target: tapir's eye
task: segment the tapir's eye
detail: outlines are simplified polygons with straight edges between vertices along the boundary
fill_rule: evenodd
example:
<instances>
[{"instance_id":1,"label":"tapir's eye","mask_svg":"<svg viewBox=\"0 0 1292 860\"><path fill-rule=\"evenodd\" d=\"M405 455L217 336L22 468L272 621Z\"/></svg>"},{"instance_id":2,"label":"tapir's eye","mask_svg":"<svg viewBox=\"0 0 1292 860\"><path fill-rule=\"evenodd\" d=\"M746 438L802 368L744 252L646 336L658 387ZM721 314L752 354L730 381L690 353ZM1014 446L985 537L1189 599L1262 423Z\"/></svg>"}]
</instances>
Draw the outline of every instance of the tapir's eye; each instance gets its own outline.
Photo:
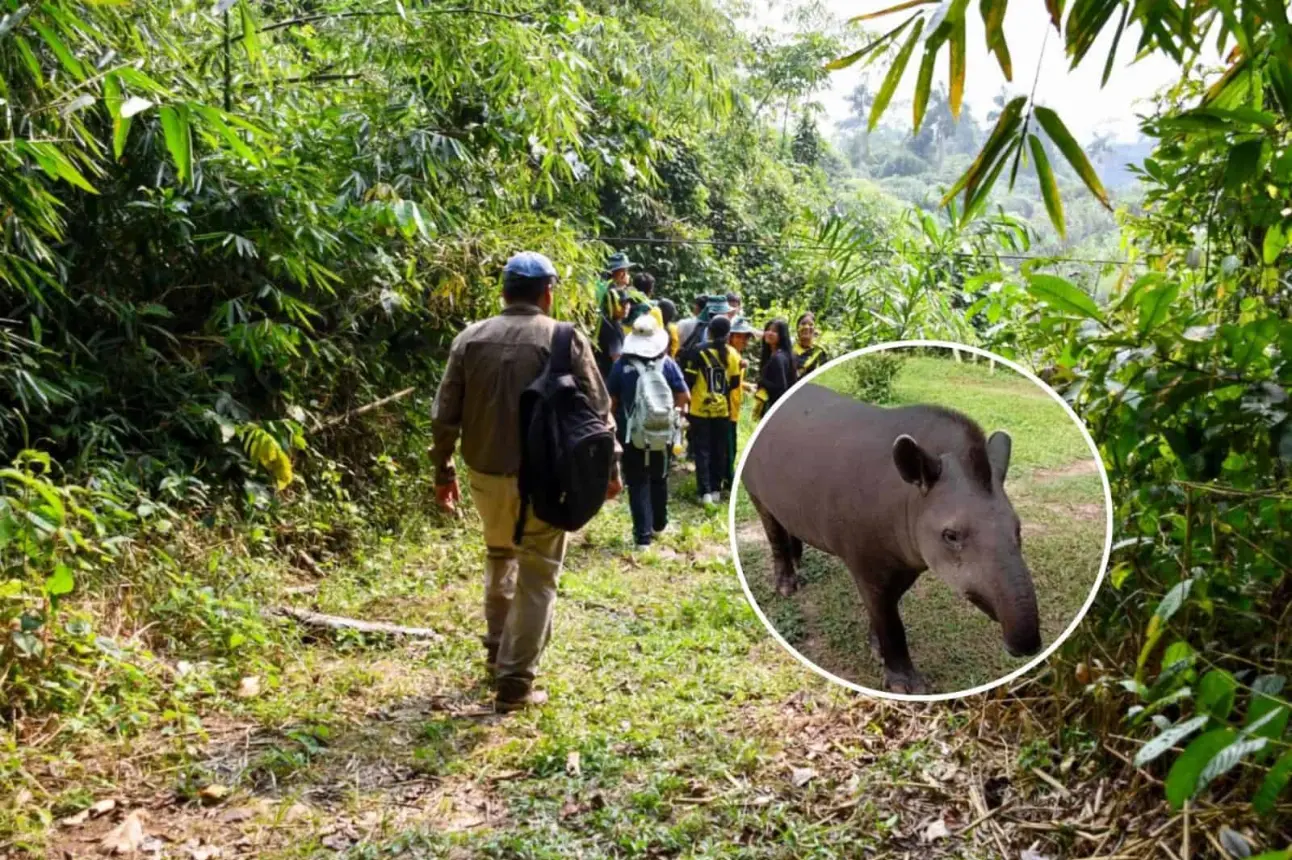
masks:
<instances>
[{"instance_id":1,"label":"tapir's eye","mask_svg":"<svg viewBox=\"0 0 1292 860\"><path fill-rule=\"evenodd\" d=\"M957 530L951 529L943 529L942 536L944 542L953 546L959 546L961 539L961 534Z\"/></svg>"}]
</instances>

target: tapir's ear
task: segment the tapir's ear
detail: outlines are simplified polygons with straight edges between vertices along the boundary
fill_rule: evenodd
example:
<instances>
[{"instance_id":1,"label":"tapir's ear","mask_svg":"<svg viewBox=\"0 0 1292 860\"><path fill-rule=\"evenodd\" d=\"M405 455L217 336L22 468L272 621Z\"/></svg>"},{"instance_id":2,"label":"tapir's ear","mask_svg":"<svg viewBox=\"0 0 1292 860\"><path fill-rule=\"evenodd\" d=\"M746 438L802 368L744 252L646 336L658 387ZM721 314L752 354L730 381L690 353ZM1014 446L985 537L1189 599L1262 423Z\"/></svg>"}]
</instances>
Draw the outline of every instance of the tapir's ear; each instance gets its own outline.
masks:
<instances>
[{"instance_id":1,"label":"tapir's ear","mask_svg":"<svg viewBox=\"0 0 1292 860\"><path fill-rule=\"evenodd\" d=\"M904 480L919 487L926 494L940 476L941 468L940 461L924 450L911 436L903 434L896 439L893 446L893 459L899 473Z\"/></svg>"},{"instance_id":2,"label":"tapir's ear","mask_svg":"<svg viewBox=\"0 0 1292 860\"><path fill-rule=\"evenodd\" d=\"M1004 431L995 431L988 439L986 444L988 458L993 475L1003 483L1007 474L1012 448L1012 438Z\"/></svg>"}]
</instances>

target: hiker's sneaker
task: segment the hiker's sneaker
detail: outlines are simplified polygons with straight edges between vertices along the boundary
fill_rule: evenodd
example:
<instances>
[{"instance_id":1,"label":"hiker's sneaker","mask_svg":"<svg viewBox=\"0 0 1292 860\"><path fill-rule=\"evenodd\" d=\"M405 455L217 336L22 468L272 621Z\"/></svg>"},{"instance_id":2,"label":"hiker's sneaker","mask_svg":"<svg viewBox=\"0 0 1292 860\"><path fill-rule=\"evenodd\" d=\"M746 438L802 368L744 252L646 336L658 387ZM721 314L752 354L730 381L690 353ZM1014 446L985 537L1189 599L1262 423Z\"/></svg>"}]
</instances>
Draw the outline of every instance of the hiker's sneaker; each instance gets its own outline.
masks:
<instances>
[{"instance_id":1,"label":"hiker's sneaker","mask_svg":"<svg viewBox=\"0 0 1292 860\"><path fill-rule=\"evenodd\" d=\"M675 529L671 523L662 528L653 530L653 535L656 537L663 535L674 533Z\"/></svg>"},{"instance_id":2,"label":"hiker's sneaker","mask_svg":"<svg viewBox=\"0 0 1292 860\"><path fill-rule=\"evenodd\" d=\"M548 702L548 695L546 691L534 689L523 681L509 680L503 680L499 682L495 699L495 710L500 713L514 712L530 706L540 706Z\"/></svg>"},{"instance_id":3,"label":"hiker's sneaker","mask_svg":"<svg viewBox=\"0 0 1292 860\"><path fill-rule=\"evenodd\" d=\"M634 552L639 553L643 553L647 552L651 550L651 544L646 544L639 543L634 546Z\"/></svg>"}]
</instances>

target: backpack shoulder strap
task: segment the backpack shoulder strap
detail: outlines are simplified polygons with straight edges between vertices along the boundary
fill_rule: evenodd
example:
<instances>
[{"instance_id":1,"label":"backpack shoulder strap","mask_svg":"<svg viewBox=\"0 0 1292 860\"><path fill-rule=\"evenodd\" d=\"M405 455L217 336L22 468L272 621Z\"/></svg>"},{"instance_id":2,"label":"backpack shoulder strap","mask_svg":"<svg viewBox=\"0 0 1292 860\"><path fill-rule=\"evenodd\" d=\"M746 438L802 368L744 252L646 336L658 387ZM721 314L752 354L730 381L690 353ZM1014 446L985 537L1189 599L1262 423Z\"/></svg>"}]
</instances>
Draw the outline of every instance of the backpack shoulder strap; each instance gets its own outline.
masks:
<instances>
[{"instance_id":1,"label":"backpack shoulder strap","mask_svg":"<svg viewBox=\"0 0 1292 860\"><path fill-rule=\"evenodd\" d=\"M575 329L572 324L565 322L557 322L551 343L550 362L550 368L553 375L560 375L570 373L572 369L572 359L571 350Z\"/></svg>"}]
</instances>

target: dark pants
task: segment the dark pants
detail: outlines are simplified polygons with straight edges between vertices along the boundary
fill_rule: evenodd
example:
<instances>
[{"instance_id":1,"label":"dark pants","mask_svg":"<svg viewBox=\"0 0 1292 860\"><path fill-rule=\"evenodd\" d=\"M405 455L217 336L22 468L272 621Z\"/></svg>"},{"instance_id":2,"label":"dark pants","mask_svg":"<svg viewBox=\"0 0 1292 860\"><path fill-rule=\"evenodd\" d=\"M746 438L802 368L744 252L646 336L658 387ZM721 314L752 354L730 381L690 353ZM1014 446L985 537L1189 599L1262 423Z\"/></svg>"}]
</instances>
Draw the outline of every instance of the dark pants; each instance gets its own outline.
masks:
<instances>
[{"instance_id":1,"label":"dark pants","mask_svg":"<svg viewBox=\"0 0 1292 860\"><path fill-rule=\"evenodd\" d=\"M728 444L725 477L723 483L723 489L731 489L734 485L738 435L738 423L732 420L729 424Z\"/></svg>"},{"instance_id":2,"label":"dark pants","mask_svg":"<svg viewBox=\"0 0 1292 860\"><path fill-rule=\"evenodd\" d=\"M663 530L667 524L668 485L667 481L669 454L663 451L647 452L625 443L621 463L624 480L628 490L630 510L633 522L634 542L638 545L648 545L652 542L653 532Z\"/></svg>"},{"instance_id":3,"label":"dark pants","mask_svg":"<svg viewBox=\"0 0 1292 860\"><path fill-rule=\"evenodd\" d=\"M697 490L700 495L719 492L722 487L728 464L728 446L731 423L727 417L713 418L702 418L691 415L692 437L695 454Z\"/></svg>"}]
</instances>

